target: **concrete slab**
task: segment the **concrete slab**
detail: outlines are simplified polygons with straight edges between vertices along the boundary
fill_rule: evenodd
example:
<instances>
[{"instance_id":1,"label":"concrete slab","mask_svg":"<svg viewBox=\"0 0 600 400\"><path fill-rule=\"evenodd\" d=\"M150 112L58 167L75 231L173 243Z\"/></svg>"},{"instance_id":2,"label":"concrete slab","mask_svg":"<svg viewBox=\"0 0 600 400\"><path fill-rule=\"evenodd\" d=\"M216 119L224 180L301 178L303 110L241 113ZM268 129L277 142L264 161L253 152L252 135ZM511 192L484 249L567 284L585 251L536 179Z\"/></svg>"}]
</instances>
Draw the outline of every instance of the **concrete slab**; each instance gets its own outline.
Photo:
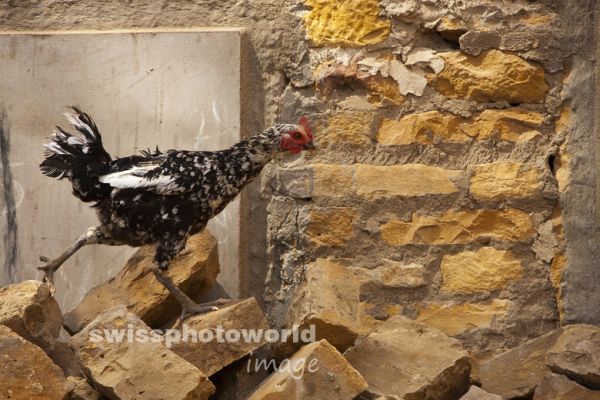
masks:
<instances>
[{"instance_id":1,"label":"concrete slab","mask_svg":"<svg viewBox=\"0 0 600 400\"><path fill-rule=\"evenodd\" d=\"M103 143L112 156L125 156L148 147L215 150L225 148L241 138L241 54L242 32L239 28L172 32L118 32L0 34L0 106L4 108L9 133L0 142L0 151L9 156L1 157L0 204L2 226L0 248L0 284L42 276L35 270L40 255L56 257L87 227L97 224L96 216L90 208L71 195L70 183L45 177L37 170L43 154L42 146L55 124L66 126L62 113L67 105L76 104L93 116L103 135ZM72 309L87 290L114 275L134 250L126 247L91 246L83 249L62 267L57 277L57 298L64 312ZM222 270L219 281L231 295L236 296L239 286L240 203L236 201L210 223L209 229L218 237Z\"/></svg>"}]
</instances>

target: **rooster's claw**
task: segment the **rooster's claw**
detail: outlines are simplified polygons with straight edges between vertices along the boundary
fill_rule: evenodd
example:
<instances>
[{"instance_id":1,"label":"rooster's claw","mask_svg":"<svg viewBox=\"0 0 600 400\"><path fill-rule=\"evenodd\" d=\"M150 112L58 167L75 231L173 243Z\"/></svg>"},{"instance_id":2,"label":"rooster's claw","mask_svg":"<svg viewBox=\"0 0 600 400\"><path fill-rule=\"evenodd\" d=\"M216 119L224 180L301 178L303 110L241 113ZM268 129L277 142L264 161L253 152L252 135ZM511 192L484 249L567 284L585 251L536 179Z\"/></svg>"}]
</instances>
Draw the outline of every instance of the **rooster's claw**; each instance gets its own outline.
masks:
<instances>
[{"instance_id":1,"label":"rooster's claw","mask_svg":"<svg viewBox=\"0 0 600 400\"><path fill-rule=\"evenodd\" d=\"M58 268L58 266L51 263L46 265L40 266L36 268L44 273L44 275L41 281L48 285L50 290L53 295L55 291L54 280L54 273ZM42 259L42 257L39 258Z\"/></svg>"},{"instance_id":2,"label":"rooster's claw","mask_svg":"<svg viewBox=\"0 0 600 400\"><path fill-rule=\"evenodd\" d=\"M231 302L231 299L219 299L214 301L200 304L196 304L183 307L182 312L180 317L180 321L183 321L191 316L196 315L204 314L208 312L217 311L221 308L217 307L220 306L225 305Z\"/></svg>"}]
</instances>

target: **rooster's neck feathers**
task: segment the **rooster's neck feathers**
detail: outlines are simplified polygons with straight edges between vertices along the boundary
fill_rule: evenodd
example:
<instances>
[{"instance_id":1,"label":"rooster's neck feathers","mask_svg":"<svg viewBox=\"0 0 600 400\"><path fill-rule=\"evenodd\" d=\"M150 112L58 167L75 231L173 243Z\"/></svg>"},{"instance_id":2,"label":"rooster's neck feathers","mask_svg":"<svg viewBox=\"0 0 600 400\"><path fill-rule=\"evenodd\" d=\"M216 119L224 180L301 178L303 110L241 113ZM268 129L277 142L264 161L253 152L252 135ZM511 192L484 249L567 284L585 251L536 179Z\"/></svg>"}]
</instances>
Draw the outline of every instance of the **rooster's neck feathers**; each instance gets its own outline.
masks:
<instances>
[{"instance_id":1,"label":"rooster's neck feathers","mask_svg":"<svg viewBox=\"0 0 600 400\"><path fill-rule=\"evenodd\" d=\"M258 155L262 155L268 158L268 160L272 159L275 154L280 150L280 143L282 134L293 129L295 125L284 124L280 124L269 128L257 135L243 139L238 143L234 145L228 150L233 151L239 150L246 151L250 151Z\"/></svg>"},{"instance_id":2,"label":"rooster's neck feathers","mask_svg":"<svg viewBox=\"0 0 600 400\"><path fill-rule=\"evenodd\" d=\"M257 176L265 165L272 159L279 149L282 133L295 127L291 125L277 125L257 135L244 139L227 149L213 152L199 151L169 150L165 153L155 152L145 152L140 156L114 163L111 172L100 177L99 181L117 189L137 189L149 191L161 195L181 195L187 193L201 193L200 197L206 197L210 200L216 200L220 203L233 197L251 180Z\"/></svg>"}]
</instances>

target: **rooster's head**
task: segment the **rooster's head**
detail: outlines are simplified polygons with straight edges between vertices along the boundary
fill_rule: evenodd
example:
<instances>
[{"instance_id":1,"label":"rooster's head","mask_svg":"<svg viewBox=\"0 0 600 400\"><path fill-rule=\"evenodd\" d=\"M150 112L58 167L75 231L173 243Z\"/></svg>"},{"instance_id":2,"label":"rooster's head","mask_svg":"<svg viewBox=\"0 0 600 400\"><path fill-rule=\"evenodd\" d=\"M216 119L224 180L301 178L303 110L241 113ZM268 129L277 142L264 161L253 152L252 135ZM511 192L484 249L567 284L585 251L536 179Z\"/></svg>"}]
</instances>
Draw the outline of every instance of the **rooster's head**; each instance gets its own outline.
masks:
<instances>
[{"instance_id":1,"label":"rooster's head","mask_svg":"<svg viewBox=\"0 0 600 400\"><path fill-rule=\"evenodd\" d=\"M291 124L279 125L280 135L279 150L296 154L304 150L311 150L315 148L313 142L313 133L307 117L303 115L298 124Z\"/></svg>"}]
</instances>

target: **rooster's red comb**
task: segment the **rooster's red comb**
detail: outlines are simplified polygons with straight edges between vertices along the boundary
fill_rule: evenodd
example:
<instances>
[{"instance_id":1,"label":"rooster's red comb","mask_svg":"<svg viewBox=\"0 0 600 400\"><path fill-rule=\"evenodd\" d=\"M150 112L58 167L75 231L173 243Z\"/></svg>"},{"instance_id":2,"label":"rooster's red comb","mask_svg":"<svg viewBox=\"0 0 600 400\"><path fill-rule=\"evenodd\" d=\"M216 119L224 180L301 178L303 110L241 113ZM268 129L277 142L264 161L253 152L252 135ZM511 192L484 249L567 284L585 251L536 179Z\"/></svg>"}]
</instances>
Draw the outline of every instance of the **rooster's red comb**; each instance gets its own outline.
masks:
<instances>
[{"instance_id":1,"label":"rooster's red comb","mask_svg":"<svg viewBox=\"0 0 600 400\"><path fill-rule=\"evenodd\" d=\"M307 116L305 115L300 118L299 123L304 129L308 136L312 141L313 138L313 132L311 127L310 126L310 122Z\"/></svg>"}]
</instances>

